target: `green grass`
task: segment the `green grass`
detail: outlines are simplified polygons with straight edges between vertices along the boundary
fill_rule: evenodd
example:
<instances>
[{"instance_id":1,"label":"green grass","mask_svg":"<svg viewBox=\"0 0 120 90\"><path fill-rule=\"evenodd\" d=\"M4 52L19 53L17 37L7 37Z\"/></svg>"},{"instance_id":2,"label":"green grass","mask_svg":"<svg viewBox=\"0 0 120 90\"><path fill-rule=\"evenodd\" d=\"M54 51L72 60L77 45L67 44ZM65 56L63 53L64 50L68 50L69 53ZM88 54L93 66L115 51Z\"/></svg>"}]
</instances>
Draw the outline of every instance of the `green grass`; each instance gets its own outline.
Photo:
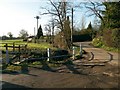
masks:
<instances>
[{"instance_id":1,"label":"green grass","mask_svg":"<svg viewBox=\"0 0 120 90\"><path fill-rule=\"evenodd\" d=\"M116 52L120 52L119 49L120 51L120 49L112 47L108 47L103 45L104 46L100 47L108 51Z\"/></svg>"},{"instance_id":2,"label":"green grass","mask_svg":"<svg viewBox=\"0 0 120 90\"><path fill-rule=\"evenodd\" d=\"M55 49L54 46L53 48L51 44L50 46L50 44L46 42L42 42L38 44L39 43L31 43L23 42L23 40L22 39L19 39L15 40L0 40L0 42L5 43L12 43L7 45L12 45L13 42L16 42L14 43L18 45L23 44L27 44L27 48L32 49L47 49L48 48ZM3 47L2 49L4 49ZM2 46L3 46L3 45L2 44ZM11 49L12 49L12 48L11 47Z\"/></svg>"},{"instance_id":3,"label":"green grass","mask_svg":"<svg viewBox=\"0 0 120 90\"><path fill-rule=\"evenodd\" d=\"M5 43L13 43L13 42L21 44L25 44L27 42L23 42L23 39L17 39L15 40L0 40L0 42Z\"/></svg>"},{"instance_id":4,"label":"green grass","mask_svg":"<svg viewBox=\"0 0 120 90\"><path fill-rule=\"evenodd\" d=\"M45 43L43 42L39 44L37 43L28 43L28 48L33 49L33 48L40 49L46 49L49 48L54 49L56 48L52 47L53 46L48 43Z\"/></svg>"},{"instance_id":5,"label":"green grass","mask_svg":"<svg viewBox=\"0 0 120 90\"><path fill-rule=\"evenodd\" d=\"M3 47L5 44L6 43L9 45L7 46L12 46L14 42L16 46L17 44L17 46L21 44L27 44L27 42L23 42L23 40L22 39L18 39L16 40L0 40L0 46L2 46L2 48L0 48L0 50L6 50L5 47ZM8 48L9 51L12 51L12 48Z\"/></svg>"},{"instance_id":6,"label":"green grass","mask_svg":"<svg viewBox=\"0 0 120 90\"><path fill-rule=\"evenodd\" d=\"M6 70L19 71L21 70L21 66L8 65L8 68L7 66Z\"/></svg>"}]
</instances>

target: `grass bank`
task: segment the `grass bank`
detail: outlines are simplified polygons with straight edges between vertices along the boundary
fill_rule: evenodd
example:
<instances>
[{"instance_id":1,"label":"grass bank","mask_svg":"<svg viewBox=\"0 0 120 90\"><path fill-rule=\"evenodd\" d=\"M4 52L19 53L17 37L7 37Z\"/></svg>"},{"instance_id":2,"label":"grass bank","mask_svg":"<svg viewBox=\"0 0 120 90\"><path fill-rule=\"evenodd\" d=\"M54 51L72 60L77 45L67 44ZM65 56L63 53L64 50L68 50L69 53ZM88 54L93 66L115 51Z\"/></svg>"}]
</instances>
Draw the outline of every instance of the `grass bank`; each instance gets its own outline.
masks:
<instances>
[{"instance_id":1,"label":"grass bank","mask_svg":"<svg viewBox=\"0 0 120 90\"><path fill-rule=\"evenodd\" d=\"M95 47L102 48L108 51L117 52L117 53L120 52L120 48L110 47L106 46L103 41L103 38L101 37L97 38L94 38L92 41L92 43Z\"/></svg>"}]
</instances>

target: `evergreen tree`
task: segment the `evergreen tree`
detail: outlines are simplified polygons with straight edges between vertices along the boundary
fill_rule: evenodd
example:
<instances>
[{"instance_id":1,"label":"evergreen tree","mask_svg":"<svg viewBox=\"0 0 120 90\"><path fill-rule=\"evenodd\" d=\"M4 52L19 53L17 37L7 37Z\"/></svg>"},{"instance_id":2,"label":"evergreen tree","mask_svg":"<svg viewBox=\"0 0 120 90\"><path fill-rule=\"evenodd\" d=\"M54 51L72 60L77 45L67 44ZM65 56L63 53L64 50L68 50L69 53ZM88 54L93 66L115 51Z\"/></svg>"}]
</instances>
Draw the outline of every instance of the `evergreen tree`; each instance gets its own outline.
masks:
<instances>
[{"instance_id":1,"label":"evergreen tree","mask_svg":"<svg viewBox=\"0 0 120 90\"><path fill-rule=\"evenodd\" d=\"M38 29L37 36L38 40L41 36L43 36L42 28L40 24L40 27Z\"/></svg>"},{"instance_id":2,"label":"evergreen tree","mask_svg":"<svg viewBox=\"0 0 120 90\"><path fill-rule=\"evenodd\" d=\"M88 29L90 29L91 31L92 27L91 22L90 22L87 28Z\"/></svg>"},{"instance_id":3,"label":"evergreen tree","mask_svg":"<svg viewBox=\"0 0 120 90\"><path fill-rule=\"evenodd\" d=\"M119 38L120 34L119 36L120 30L120 8L119 10L120 6L120 2L105 2L103 3L105 7L105 11L103 13L103 18L105 23L103 31L103 36L104 40L103 38L105 45L112 47L117 47L118 49L119 45L118 41L120 41L120 36Z\"/></svg>"},{"instance_id":4,"label":"evergreen tree","mask_svg":"<svg viewBox=\"0 0 120 90\"><path fill-rule=\"evenodd\" d=\"M105 28L110 28L108 29L112 28L111 29L115 28L119 28L120 26L120 9L119 11L120 6L120 2L105 2L103 3L105 6L105 11L103 13L104 16L103 16L105 23Z\"/></svg>"},{"instance_id":5,"label":"evergreen tree","mask_svg":"<svg viewBox=\"0 0 120 90\"><path fill-rule=\"evenodd\" d=\"M90 22L87 28L87 31L91 38L92 40L95 36L95 32L93 30L91 22Z\"/></svg>"}]
</instances>

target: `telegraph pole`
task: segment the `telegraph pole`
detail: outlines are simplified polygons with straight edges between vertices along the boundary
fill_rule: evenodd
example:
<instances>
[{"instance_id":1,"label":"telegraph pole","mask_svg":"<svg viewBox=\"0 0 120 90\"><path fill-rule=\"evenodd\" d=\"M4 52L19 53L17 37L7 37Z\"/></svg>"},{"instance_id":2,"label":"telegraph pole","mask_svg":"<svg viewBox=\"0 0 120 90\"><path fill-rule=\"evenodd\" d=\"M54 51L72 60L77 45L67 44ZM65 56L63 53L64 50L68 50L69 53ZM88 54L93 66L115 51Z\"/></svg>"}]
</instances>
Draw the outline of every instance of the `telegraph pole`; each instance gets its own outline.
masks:
<instances>
[{"instance_id":1,"label":"telegraph pole","mask_svg":"<svg viewBox=\"0 0 120 90\"><path fill-rule=\"evenodd\" d=\"M38 22L39 16L35 16L37 17L33 17L37 19L37 31L38 29Z\"/></svg>"},{"instance_id":2,"label":"telegraph pole","mask_svg":"<svg viewBox=\"0 0 120 90\"><path fill-rule=\"evenodd\" d=\"M73 36L72 38L73 32L73 6L72 9L72 24L71 35L71 45L73 45Z\"/></svg>"},{"instance_id":3,"label":"telegraph pole","mask_svg":"<svg viewBox=\"0 0 120 90\"><path fill-rule=\"evenodd\" d=\"M35 26L34 28L34 43L36 43L36 39L35 30Z\"/></svg>"},{"instance_id":4,"label":"telegraph pole","mask_svg":"<svg viewBox=\"0 0 120 90\"><path fill-rule=\"evenodd\" d=\"M37 17L33 17L37 19L37 32L38 30L38 22L39 16L35 16ZM35 44L36 42L36 36L35 38ZM34 34L35 32L35 27L34 29Z\"/></svg>"},{"instance_id":5,"label":"telegraph pole","mask_svg":"<svg viewBox=\"0 0 120 90\"><path fill-rule=\"evenodd\" d=\"M39 16L34 17L37 19L37 31L38 29L38 22Z\"/></svg>"}]
</instances>

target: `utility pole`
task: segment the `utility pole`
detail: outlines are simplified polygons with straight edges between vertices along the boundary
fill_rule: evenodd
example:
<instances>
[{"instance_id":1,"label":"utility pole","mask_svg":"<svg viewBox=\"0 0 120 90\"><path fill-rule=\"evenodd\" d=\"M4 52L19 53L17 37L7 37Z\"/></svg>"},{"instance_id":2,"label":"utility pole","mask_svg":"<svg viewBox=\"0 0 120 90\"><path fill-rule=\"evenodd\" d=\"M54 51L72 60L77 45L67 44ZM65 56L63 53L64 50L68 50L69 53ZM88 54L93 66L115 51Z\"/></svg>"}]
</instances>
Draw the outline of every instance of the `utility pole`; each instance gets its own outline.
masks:
<instances>
[{"instance_id":1,"label":"utility pole","mask_svg":"<svg viewBox=\"0 0 120 90\"><path fill-rule=\"evenodd\" d=\"M35 30L35 26L34 28L34 43L36 43L36 39Z\"/></svg>"},{"instance_id":2,"label":"utility pole","mask_svg":"<svg viewBox=\"0 0 120 90\"><path fill-rule=\"evenodd\" d=\"M53 16L52 18L52 45L54 42L54 28L55 26Z\"/></svg>"},{"instance_id":3,"label":"utility pole","mask_svg":"<svg viewBox=\"0 0 120 90\"><path fill-rule=\"evenodd\" d=\"M35 26L34 28L34 38L35 36Z\"/></svg>"},{"instance_id":4,"label":"utility pole","mask_svg":"<svg viewBox=\"0 0 120 90\"><path fill-rule=\"evenodd\" d=\"M38 22L39 16L35 16L37 17L33 17L37 19L37 31L38 29Z\"/></svg>"},{"instance_id":5,"label":"utility pole","mask_svg":"<svg viewBox=\"0 0 120 90\"><path fill-rule=\"evenodd\" d=\"M73 36L72 38L73 32L73 6L72 9L72 24L71 35L71 45L73 45Z\"/></svg>"}]
</instances>

